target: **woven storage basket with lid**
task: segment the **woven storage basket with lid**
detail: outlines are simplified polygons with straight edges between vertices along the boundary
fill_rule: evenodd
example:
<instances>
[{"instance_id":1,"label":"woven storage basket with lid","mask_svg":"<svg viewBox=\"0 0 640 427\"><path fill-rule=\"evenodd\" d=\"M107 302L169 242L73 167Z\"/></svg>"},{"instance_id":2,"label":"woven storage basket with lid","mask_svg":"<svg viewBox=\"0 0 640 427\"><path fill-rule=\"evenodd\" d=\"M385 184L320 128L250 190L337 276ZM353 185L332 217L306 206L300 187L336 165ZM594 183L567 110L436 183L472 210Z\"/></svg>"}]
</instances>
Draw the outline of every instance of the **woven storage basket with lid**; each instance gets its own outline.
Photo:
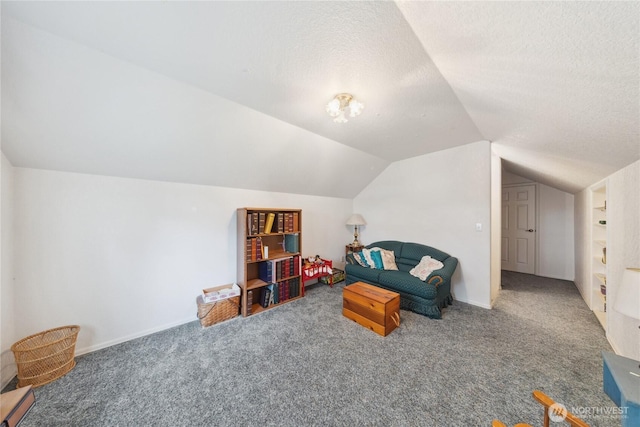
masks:
<instances>
[{"instance_id":1,"label":"woven storage basket with lid","mask_svg":"<svg viewBox=\"0 0 640 427\"><path fill-rule=\"evenodd\" d=\"M76 325L71 325L51 329L31 335L13 344L11 348L16 361L18 372L18 387L29 385L36 387L52 382L69 372L75 365L75 348L77 337L80 327Z\"/></svg>"},{"instance_id":2,"label":"woven storage basket with lid","mask_svg":"<svg viewBox=\"0 0 640 427\"><path fill-rule=\"evenodd\" d=\"M197 302L198 310L197 315L200 321L202 327L207 327L212 325L238 316L239 312L239 303L240 297L238 296L209 303L204 303L202 297L203 296L197 296Z\"/></svg>"}]
</instances>

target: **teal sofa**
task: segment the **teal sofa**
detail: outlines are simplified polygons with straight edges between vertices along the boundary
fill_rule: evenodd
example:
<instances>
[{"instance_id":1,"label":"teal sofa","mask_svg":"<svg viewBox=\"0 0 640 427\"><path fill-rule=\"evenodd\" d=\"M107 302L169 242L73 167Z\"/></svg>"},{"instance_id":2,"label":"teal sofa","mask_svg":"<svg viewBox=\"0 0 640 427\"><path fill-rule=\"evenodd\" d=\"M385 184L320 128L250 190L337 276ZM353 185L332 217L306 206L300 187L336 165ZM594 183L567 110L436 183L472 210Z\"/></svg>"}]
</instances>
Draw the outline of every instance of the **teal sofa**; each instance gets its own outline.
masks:
<instances>
[{"instance_id":1,"label":"teal sofa","mask_svg":"<svg viewBox=\"0 0 640 427\"><path fill-rule=\"evenodd\" d=\"M451 304L453 300L451 293L451 278L458 264L458 259L440 250L421 244L396 241L379 241L366 246L367 250L376 247L388 250L394 251L395 260L398 270L384 270L365 267L358 264L352 254L347 255L345 269L345 281L347 285L356 282L365 282L400 294L401 309L409 310L436 319L440 319L442 315L441 310ZM423 281L408 272L420 262L426 254L443 263L445 267L434 271Z\"/></svg>"}]
</instances>

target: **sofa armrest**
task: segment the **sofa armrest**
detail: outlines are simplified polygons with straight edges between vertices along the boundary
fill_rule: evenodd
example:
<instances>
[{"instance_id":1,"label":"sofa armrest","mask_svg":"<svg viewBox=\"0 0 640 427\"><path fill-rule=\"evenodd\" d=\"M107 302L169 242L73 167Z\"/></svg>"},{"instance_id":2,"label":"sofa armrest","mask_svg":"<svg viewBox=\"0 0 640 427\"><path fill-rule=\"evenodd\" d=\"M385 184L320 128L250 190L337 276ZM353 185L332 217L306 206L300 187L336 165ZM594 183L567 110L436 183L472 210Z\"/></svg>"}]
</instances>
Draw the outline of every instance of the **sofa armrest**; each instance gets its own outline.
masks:
<instances>
[{"instance_id":1,"label":"sofa armrest","mask_svg":"<svg viewBox=\"0 0 640 427\"><path fill-rule=\"evenodd\" d=\"M356 261L353 255L353 253L347 253L345 259L347 264L359 265Z\"/></svg>"},{"instance_id":2,"label":"sofa armrest","mask_svg":"<svg viewBox=\"0 0 640 427\"><path fill-rule=\"evenodd\" d=\"M437 287L445 282L450 282L452 276L458 264L457 258L453 257L449 257L443 261L444 267L431 273L431 274L426 281L428 284L432 284Z\"/></svg>"}]
</instances>

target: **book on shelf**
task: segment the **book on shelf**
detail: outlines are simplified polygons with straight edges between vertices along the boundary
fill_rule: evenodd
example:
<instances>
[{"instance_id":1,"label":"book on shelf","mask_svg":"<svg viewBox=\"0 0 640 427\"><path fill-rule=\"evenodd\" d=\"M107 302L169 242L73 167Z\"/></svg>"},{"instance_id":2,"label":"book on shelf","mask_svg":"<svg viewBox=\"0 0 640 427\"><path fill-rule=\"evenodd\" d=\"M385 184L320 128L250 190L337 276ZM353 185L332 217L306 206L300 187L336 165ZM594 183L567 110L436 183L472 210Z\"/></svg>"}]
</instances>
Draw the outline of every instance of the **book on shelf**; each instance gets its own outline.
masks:
<instances>
[{"instance_id":1,"label":"book on shelf","mask_svg":"<svg viewBox=\"0 0 640 427\"><path fill-rule=\"evenodd\" d=\"M262 212L259 212L258 215L258 234L263 234L264 232L265 225L266 219L266 213Z\"/></svg>"},{"instance_id":2,"label":"book on shelf","mask_svg":"<svg viewBox=\"0 0 640 427\"><path fill-rule=\"evenodd\" d=\"M258 234L259 228L259 220L257 212L252 214L252 219L251 234Z\"/></svg>"},{"instance_id":3,"label":"book on shelf","mask_svg":"<svg viewBox=\"0 0 640 427\"><path fill-rule=\"evenodd\" d=\"M263 308L267 308L269 305L270 293L270 289L269 291L268 287L264 286L265 287L260 288L260 304Z\"/></svg>"},{"instance_id":4,"label":"book on shelf","mask_svg":"<svg viewBox=\"0 0 640 427\"><path fill-rule=\"evenodd\" d=\"M250 242L251 246L251 253L250 260L256 260L257 258L257 241L254 237Z\"/></svg>"},{"instance_id":5,"label":"book on shelf","mask_svg":"<svg viewBox=\"0 0 640 427\"><path fill-rule=\"evenodd\" d=\"M284 213L280 212L278 213L277 214L277 232L280 233L284 233Z\"/></svg>"},{"instance_id":6,"label":"book on shelf","mask_svg":"<svg viewBox=\"0 0 640 427\"><path fill-rule=\"evenodd\" d=\"M248 290L247 293L247 301L245 302L247 315L249 315L252 313L253 297L253 290Z\"/></svg>"},{"instance_id":7,"label":"book on shelf","mask_svg":"<svg viewBox=\"0 0 640 427\"><path fill-rule=\"evenodd\" d=\"M276 282L268 284L268 287L271 292L271 294L269 298L270 303L272 304L276 304L280 303L280 292L279 288L280 288L279 284Z\"/></svg>"},{"instance_id":8,"label":"book on shelf","mask_svg":"<svg viewBox=\"0 0 640 427\"><path fill-rule=\"evenodd\" d=\"M285 250L286 251L291 253L295 253L299 252L299 235L297 234L287 234L284 236Z\"/></svg>"},{"instance_id":9,"label":"book on shelf","mask_svg":"<svg viewBox=\"0 0 640 427\"><path fill-rule=\"evenodd\" d=\"M293 221L292 227L292 231L295 232L299 232L299 214L298 212L294 212L292 215L292 223Z\"/></svg>"},{"instance_id":10,"label":"book on shelf","mask_svg":"<svg viewBox=\"0 0 640 427\"><path fill-rule=\"evenodd\" d=\"M266 234L270 234L272 230L273 225L275 218L275 214L273 213L268 213L266 219L264 233Z\"/></svg>"},{"instance_id":11,"label":"book on shelf","mask_svg":"<svg viewBox=\"0 0 640 427\"><path fill-rule=\"evenodd\" d=\"M293 230L293 214L289 212L284 214L284 231L285 233L292 232Z\"/></svg>"},{"instance_id":12,"label":"book on shelf","mask_svg":"<svg viewBox=\"0 0 640 427\"><path fill-rule=\"evenodd\" d=\"M259 264L259 278L264 281L268 283L275 281L274 272L274 261L267 260Z\"/></svg>"},{"instance_id":13,"label":"book on shelf","mask_svg":"<svg viewBox=\"0 0 640 427\"><path fill-rule=\"evenodd\" d=\"M294 271L293 275L300 275L301 259L302 258L298 255L294 256Z\"/></svg>"},{"instance_id":14,"label":"book on shelf","mask_svg":"<svg viewBox=\"0 0 640 427\"><path fill-rule=\"evenodd\" d=\"M247 239L247 261L257 261L265 259L265 250L261 236Z\"/></svg>"},{"instance_id":15,"label":"book on shelf","mask_svg":"<svg viewBox=\"0 0 640 427\"><path fill-rule=\"evenodd\" d=\"M277 299L276 294L274 290L274 284L270 284L266 286L269 292L268 306L271 305L275 304L277 303Z\"/></svg>"},{"instance_id":16,"label":"book on shelf","mask_svg":"<svg viewBox=\"0 0 640 427\"><path fill-rule=\"evenodd\" d=\"M260 237L258 237L254 240L256 240L256 256L255 260L260 260L264 258L263 249L262 238Z\"/></svg>"}]
</instances>

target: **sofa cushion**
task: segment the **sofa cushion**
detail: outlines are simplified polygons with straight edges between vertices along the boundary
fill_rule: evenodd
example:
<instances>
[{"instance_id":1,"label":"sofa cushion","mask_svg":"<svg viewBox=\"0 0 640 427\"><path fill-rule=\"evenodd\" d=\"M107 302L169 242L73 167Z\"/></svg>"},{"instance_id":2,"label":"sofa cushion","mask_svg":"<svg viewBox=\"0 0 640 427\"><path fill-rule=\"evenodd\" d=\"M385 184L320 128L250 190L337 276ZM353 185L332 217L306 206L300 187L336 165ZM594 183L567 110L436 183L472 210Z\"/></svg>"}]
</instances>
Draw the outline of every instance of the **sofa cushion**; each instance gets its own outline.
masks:
<instances>
[{"instance_id":1,"label":"sofa cushion","mask_svg":"<svg viewBox=\"0 0 640 427\"><path fill-rule=\"evenodd\" d=\"M379 277L380 273L384 271L357 265L346 264L345 267L345 272L349 275L356 279L355 281L361 280L365 281L369 283L375 283L379 281Z\"/></svg>"},{"instance_id":2,"label":"sofa cushion","mask_svg":"<svg viewBox=\"0 0 640 427\"><path fill-rule=\"evenodd\" d=\"M442 262L450 256L448 254L432 247L415 243L405 243L402 247L401 253L396 253L396 262L400 270L408 272L418 264L424 256L428 255L437 260Z\"/></svg>"},{"instance_id":3,"label":"sofa cushion","mask_svg":"<svg viewBox=\"0 0 640 427\"><path fill-rule=\"evenodd\" d=\"M437 295L437 288L422 281L418 278L410 275L406 272L398 271L387 270L380 272L378 282L381 286L391 288L397 291L415 295L427 299L435 299Z\"/></svg>"},{"instance_id":4,"label":"sofa cushion","mask_svg":"<svg viewBox=\"0 0 640 427\"><path fill-rule=\"evenodd\" d=\"M404 244L403 242L393 241L378 241L366 246L367 248L371 249L377 247L388 250L393 251L395 254L396 258L400 256L401 250Z\"/></svg>"}]
</instances>

